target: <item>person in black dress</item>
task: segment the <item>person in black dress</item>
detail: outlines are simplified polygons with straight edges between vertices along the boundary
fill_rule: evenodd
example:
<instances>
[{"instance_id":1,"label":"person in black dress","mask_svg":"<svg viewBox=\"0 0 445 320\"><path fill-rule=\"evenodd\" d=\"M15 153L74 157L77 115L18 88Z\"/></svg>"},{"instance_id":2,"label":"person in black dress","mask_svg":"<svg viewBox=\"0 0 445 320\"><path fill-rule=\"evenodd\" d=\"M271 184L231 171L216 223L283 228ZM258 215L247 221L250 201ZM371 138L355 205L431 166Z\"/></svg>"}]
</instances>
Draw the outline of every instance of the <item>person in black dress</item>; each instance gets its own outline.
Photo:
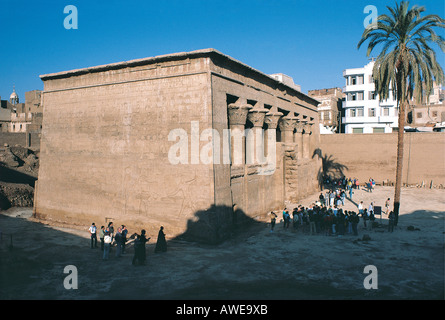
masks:
<instances>
[{"instance_id":1,"label":"person in black dress","mask_svg":"<svg viewBox=\"0 0 445 320\"><path fill-rule=\"evenodd\" d=\"M163 231L163 226L161 226L159 231L156 245L155 249L155 253L164 252L168 251L167 250L167 245L165 237L165 233Z\"/></svg>"}]
</instances>

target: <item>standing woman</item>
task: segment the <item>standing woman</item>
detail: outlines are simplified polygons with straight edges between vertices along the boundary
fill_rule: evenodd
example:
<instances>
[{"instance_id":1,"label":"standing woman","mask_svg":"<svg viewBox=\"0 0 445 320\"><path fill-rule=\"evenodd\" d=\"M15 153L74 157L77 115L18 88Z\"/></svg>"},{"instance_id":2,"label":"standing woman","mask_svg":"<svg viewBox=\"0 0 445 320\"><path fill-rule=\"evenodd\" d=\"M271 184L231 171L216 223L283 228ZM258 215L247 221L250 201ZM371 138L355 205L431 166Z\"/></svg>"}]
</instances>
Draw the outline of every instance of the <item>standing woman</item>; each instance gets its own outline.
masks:
<instances>
[{"instance_id":1,"label":"standing woman","mask_svg":"<svg viewBox=\"0 0 445 320\"><path fill-rule=\"evenodd\" d=\"M155 249L155 253L164 252L168 251L167 250L167 245L165 237L165 233L163 231L163 226L161 226L159 231L156 245Z\"/></svg>"}]
</instances>

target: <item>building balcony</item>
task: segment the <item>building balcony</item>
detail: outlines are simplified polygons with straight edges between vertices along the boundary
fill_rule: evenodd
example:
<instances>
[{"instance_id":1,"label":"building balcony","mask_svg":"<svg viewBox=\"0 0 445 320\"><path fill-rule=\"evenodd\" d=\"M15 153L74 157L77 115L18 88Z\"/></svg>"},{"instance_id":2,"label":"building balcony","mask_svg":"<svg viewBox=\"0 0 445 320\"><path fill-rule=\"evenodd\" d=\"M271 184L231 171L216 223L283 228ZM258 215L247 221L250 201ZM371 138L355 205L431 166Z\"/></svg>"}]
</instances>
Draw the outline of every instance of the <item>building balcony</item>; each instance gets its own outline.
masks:
<instances>
[{"instance_id":1,"label":"building balcony","mask_svg":"<svg viewBox=\"0 0 445 320\"><path fill-rule=\"evenodd\" d=\"M374 91L375 89L375 88L374 84L370 84L364 83L364 84L346 85L343 88L343 93L353 92L362 91Z\"/></svg>"},{"instance_id":2,"label":"building balcony","mask_svg":"<svg viewBox=\"0 0 445 320\"><path fill-rule=\"evenodd\" d=\"M364 107L366 102L365 100L352 100L350 101L345 101L344 105L343 106L344 108L353 107Z\"/></svg>"},{"instance_id":3,"label":"building balcony","mask_svg":"<svg viewBox=\"0 0 445 320\"><path fill-rule=\"evenodd\" d=\"M368 122L368 118L363 116L359 117L342 117L342 124L350 124L363 123Z\"/></svg>"},{"instance_id":4,"label":"building balcony","mask_svg":"<svg viewBox=\"0 0 445 320\"><path fill-rule=\"evenodd\" d=\"M378 122L381 123L397 123L398 121L398 117L396 116L379 116L378 118Z\"/></svg>"},{"instance_id":5,"label":"building balcony","mask_svg":"<svg viewBox=\"0 0 445 320\"><path fill-rule=\"evenodd\" d=\"M349 76L360 75L365 74L365 68L350 68L352 69L347 69L343 70L343 77Z\"/></svg>"},{"instance_id":6,"label":"building balcony","mask_svg":"<svg viewBox=\"0 0 445 320\"><path fill-rule=\"evenodd\" d=\"M398 118L393 116L377 116L373 117L365 116L359 116L355 117L342 117L342 124L356 124L360 123L365 124L397 124Z\"/></svg>"}]
</instances>

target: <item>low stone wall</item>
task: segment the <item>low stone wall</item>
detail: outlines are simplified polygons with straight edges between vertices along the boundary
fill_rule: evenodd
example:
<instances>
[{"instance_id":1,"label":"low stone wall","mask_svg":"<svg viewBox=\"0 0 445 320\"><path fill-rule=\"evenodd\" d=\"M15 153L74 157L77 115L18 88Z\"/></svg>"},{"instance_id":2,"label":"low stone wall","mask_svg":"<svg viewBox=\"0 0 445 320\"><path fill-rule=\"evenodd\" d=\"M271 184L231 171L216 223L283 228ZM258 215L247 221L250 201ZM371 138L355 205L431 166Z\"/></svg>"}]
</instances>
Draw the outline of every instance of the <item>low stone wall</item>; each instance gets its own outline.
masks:
<instances>
[{"instance_id":1,"label":"low stone wall","mask_svg":"<svg viewBox=\"0 0 445 320\"><path fill-rule=\"evenodd\" d=\"M342 168L346 177L357 178L362 183L372 178L379 184L391 184L395 182L397 151L397 133L385 134L344 134L320 135L320 151L325 159L329 159L328 166L325 170L333 172L335 168ZM403 183L409 185L421 185L437 187L445 187L445 133L435 132L430 133L410 132L404 135L404 144Z\"/></svg>"},{"instance_id":2,"label":"low stone wall","mask_svg":"<svg viewBox=\"0 0 445 320\"><path fill-rule=\"evenodd\" d=\"M35 132L27 133L16 133L4 132L0 132L0 147L2 147L6 144L10 146L20 145L20 146L32 148L34 150L40 149L40 133Z\"/></svg>"}]
</instances>

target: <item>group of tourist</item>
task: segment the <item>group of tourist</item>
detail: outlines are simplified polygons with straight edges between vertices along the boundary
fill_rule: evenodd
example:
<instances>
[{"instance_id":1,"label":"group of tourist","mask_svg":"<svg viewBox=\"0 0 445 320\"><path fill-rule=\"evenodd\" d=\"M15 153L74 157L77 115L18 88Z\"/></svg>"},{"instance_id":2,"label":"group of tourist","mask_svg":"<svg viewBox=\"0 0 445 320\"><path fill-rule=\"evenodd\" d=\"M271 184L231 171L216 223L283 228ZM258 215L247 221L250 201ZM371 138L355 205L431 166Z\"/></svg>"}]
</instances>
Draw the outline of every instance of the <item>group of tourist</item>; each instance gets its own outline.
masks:
<instances>
[{"instance_id":1,"label":"group of tourist","mask_svg":"<svg viewBox=\"0 0 445 320\"><path fill-rule=\"evenodd\" d=\"M301 204L293 209L291 213L287 209L283 210L283 228L288 229L292 223L292 227L295 231L300 230L304 233L314 234L337 235L353 234L358 235L357 227L360 220L360 216L354 212L338 209L335 205L334 208L329 208L325 206L315 205L305 208ZM273 232L275 225L277 216L275 213L271 212L271 232Z\"/></svg>"},{"instance_id":2,"label":"group of tourist","mask_svg":"<svg viewBox=\"0 0 445 320\"><path fill-rule=\"evenodd\" d=\"M146 231L143 229L140 234L135 233L128 238L128 230L125 225L121 225L115 230L113 222L108 223L107 227L101 226L100 230L98 231L94 221L89 228L91 239L91 248L98 248L97 234L99 235L100 243L100 248L103 253L101 258L108 261L110 253L112 247L116 247L115 257L120 257L125 254L126 246L132 239L134 244L134 256L132 262L133 265L144 265L146 261L146 254L145 245L151 239L146 236ZM167 252L167 245L163 226L161 226L159 231L155 249L155 253L163 252Z\"/></svg>"},{"instance_id":3,"label":"group of tourist","mask_svg":"<svg viewBox=\"0 0 445 320\"><path fill-rule=\"evenodd\" d=\"M343 189L350 192L352 196L352 190L354 189L358 189L360 188L360 184L358 179L356 178L350 178L342 177L337 179L329 178L329 177L324 180L325 187L326 186L331 189ZM368 181L363 184L368 192L372 192L375 186L375 181L374 179L370 177Z\"/></svg>"},{"instance_id":4,"label":"group of tourist","mask_svg":"<svg viewBox=\"0 0 445 320\"><path fill-rule=\"evenodd\" d=\"M310 235L317 234L333 235L342 236L347 234L357 236L358 234L358 226L361 219L363 222L363 227L368 230L372 230L375 219L372 202L368 208L363 208L363 202L360 202L358 212L344 210L336 206L328 207L324 205L316 204L306 207L300 205L291 210L284 209L282 213L283 228L288 229L291 225L295 231L300 230L304 233L309 233ZM388 225L389 231L392 232L394 228L394 219L392 211L388 213L389 224ZM270 231L273 232L276 224L277 214L271 211L271 227Z\"/></svg>"},{"instance_id":5,"label":"group of tourist","mask_svg":"<svg viewBox=\"0 0 445 320\"><path fill-rule=\"evenodd\" d=\"M349 178L343 177L336 179L328 177L324 180L324 184L328 187L332 189L338 188L347 190L350 189L359 189L360 184L358 179L356 178Z\"/></svg>"},{"instance_id":6,"label":"group of tourist","mask_svg":"<svg viewBox=\"0 0 445 320\"><path fill-rule=\"evenodd\" d=\"M345 210L342 208L345 204L347 194L352 201L354 190L359 189L359 184L358 179L354 179L342 177L336 180L331 180L327 179L324 183L328 183L331 188L319 194L318 201L307 207L300 205L296 207L292 210L284 209L282 213L283 227L285 230L292 224L294 230L301 230L305 233L316 234L337 235L341 236L347 234L358 235L358 223L362 220L364 229L372 229L374 224L376 214L386 214L388 218L388 230L393 233L394 227L394 214L390 209L390 198L386 199L384 212L375 212L374 205L372 201L366 209L362 200L357 206L357 211ZM270 211L271 219L271 227L270 231L273 232L276 224L277 214ZM375 186L375 181L371 178L365 184L368 192L372 192L372 190Z\"/></svg>"}]
</instances>

